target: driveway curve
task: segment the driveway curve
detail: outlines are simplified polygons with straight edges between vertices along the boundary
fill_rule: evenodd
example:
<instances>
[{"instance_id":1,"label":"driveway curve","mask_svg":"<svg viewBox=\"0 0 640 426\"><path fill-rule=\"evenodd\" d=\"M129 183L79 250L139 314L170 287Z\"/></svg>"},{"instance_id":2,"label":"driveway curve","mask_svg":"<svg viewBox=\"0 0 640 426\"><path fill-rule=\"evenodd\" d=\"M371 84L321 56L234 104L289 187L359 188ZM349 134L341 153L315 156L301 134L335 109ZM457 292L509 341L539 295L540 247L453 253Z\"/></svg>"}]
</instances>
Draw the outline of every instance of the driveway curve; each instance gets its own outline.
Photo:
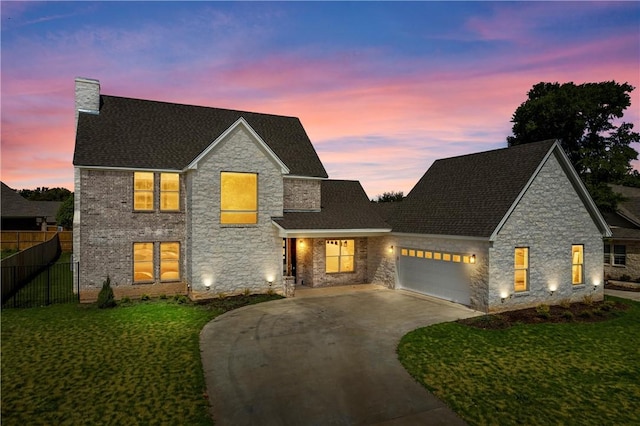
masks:
<instances>
[{"instance_id":1,"label":"driveway curve","mask_svg":"<svg viewBox=\"0 0 640 426\"><path fill-rule=\"evenodd\" d=\"M218 425L464 425L463 421L439 400L420 385L407 373L397 359L396 348L400 338L409 331L418 327L474 316L479 314L460 305L393 290L378 289L351 292L319 297L291 298L249 306L221 315L206 325L200 335L201 354L213 420Z\"/></svg>"}]
</instances>

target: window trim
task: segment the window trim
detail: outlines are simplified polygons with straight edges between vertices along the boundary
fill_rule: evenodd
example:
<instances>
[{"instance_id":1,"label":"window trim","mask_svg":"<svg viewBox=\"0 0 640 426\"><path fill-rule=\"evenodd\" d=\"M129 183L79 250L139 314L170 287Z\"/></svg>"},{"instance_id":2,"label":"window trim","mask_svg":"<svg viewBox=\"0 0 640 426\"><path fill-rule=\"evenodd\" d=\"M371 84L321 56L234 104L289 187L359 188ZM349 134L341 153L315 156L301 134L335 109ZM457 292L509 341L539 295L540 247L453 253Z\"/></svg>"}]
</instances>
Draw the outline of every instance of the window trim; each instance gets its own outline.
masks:
<instances>
[{"instance_id":1,"label":"window trim","mask_svg":"<svg viewBox=\"0 0 640 426\"><path fill-rule=\"evenodd\" d=\"M530 248L526 246L518 246L514 248L514 263L513 286L515 294L521 294L530 291ZM524 277L525 283L525 288L520 290L516 289L516 276L519 271L525 271ZM517 250L525 250L525 260L524 266L518 267L516 263L516 254Z\"/></svg>"},{"instance_id":2,"label":"window trim","mask_svg":"<svg viewBox=\"0 0 640 426\"><path fill-rule=\"evenodd\" d=\"M325 239L325 273L328 274L352 273L356 273L356 240L352 238L334 239ZM329 256L327 253L326 247L329 243L329 241L337 241L340 248L338 256ZM342 254L342 247L341 243L344 241L353 241L353 254ZM333 258L337 258L338 262L338 271L331 272L326 269L328 264L327 260L329 257ZM352 270L342 271L342 257L351 257L353 266Z\"/></svg>"},{"instance_id":3,"label":"window trim","mask_svg":"<svg viewBox=\"0 0 640 426\"><path fill-rule=\"evenodd\" d=\"M584 272L584 244L573 244L571 247L571 279L572 285L585 285ZM580 247L580 261L576 263L574 257L574 248ZM580 267L580 281L578 282L575 281L574 268Z\"/></svg>"}]
</instances>

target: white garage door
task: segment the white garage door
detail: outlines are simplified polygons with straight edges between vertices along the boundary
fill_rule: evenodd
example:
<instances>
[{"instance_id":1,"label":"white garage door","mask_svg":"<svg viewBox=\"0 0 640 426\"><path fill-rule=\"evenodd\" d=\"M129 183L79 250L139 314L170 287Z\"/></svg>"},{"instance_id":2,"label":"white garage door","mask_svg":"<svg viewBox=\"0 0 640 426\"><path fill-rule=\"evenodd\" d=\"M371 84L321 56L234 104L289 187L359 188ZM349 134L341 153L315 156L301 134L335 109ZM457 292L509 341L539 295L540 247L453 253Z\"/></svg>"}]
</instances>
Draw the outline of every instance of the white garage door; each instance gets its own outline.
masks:
<instances>
[{"instance_id":1,"label":"white garage door","mask_svg":"<svg viewBox=\"0 0 640 426\"><path fill-rule=\"evenodd\" d=\"M475 260L475 256L454 253L420 250L408 248L401 248L398 254L398 273L400 287L405 289L467 305L470 305L470 276Z\"/></svg>"}]
</instances>

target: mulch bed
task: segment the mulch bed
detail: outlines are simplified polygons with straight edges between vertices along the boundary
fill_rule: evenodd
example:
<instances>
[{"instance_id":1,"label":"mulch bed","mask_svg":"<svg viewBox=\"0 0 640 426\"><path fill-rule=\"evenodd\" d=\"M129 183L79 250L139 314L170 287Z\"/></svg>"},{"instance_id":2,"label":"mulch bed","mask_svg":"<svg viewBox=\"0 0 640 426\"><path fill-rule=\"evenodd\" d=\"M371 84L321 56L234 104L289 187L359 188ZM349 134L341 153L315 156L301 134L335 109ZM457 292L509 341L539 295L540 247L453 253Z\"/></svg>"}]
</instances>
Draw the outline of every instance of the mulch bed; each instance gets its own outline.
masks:
<instances>
[{"instance_id":1,"label":"mulch bed","mask_svg":"<svg viewBox=\"0 0 640 426\"><path fill-rule=\"evenodd\" d=\"M614 317L621 311L628 309L628 305L623 303L612 301L602 301L604 302L583 303L581 302L563 306L557 305L550 306L544 305L534 308L503 312L489 315L458 320L459 323L478 328L485 329L505 329L515 325L522 324L567 323L583 323L603 321Z\"/></svg>"}]
</instances>

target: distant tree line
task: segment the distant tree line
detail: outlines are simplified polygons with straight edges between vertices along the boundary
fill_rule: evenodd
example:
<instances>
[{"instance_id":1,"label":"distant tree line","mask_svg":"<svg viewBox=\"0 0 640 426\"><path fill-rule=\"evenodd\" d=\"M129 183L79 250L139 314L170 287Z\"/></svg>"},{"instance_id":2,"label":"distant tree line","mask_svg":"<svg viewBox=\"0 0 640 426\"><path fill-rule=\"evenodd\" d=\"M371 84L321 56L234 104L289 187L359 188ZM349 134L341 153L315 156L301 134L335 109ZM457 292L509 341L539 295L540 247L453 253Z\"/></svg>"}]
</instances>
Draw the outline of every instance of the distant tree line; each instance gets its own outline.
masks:
<instances>
[{"instance_id":1,"label":"distant tree line","mask_svg":"<svg viewBox=\"0 0 640 426\"><path fill-rule=\"evenodd\" d=\"M73 228L74 202L74 194L68 189L60 187L53 188L43 187L39 187L35 189L22 189L17 191L21 196L31 201L63 201L57 212L56 217L57 225L69 229Z\"/></svg>"}]
</instances>

